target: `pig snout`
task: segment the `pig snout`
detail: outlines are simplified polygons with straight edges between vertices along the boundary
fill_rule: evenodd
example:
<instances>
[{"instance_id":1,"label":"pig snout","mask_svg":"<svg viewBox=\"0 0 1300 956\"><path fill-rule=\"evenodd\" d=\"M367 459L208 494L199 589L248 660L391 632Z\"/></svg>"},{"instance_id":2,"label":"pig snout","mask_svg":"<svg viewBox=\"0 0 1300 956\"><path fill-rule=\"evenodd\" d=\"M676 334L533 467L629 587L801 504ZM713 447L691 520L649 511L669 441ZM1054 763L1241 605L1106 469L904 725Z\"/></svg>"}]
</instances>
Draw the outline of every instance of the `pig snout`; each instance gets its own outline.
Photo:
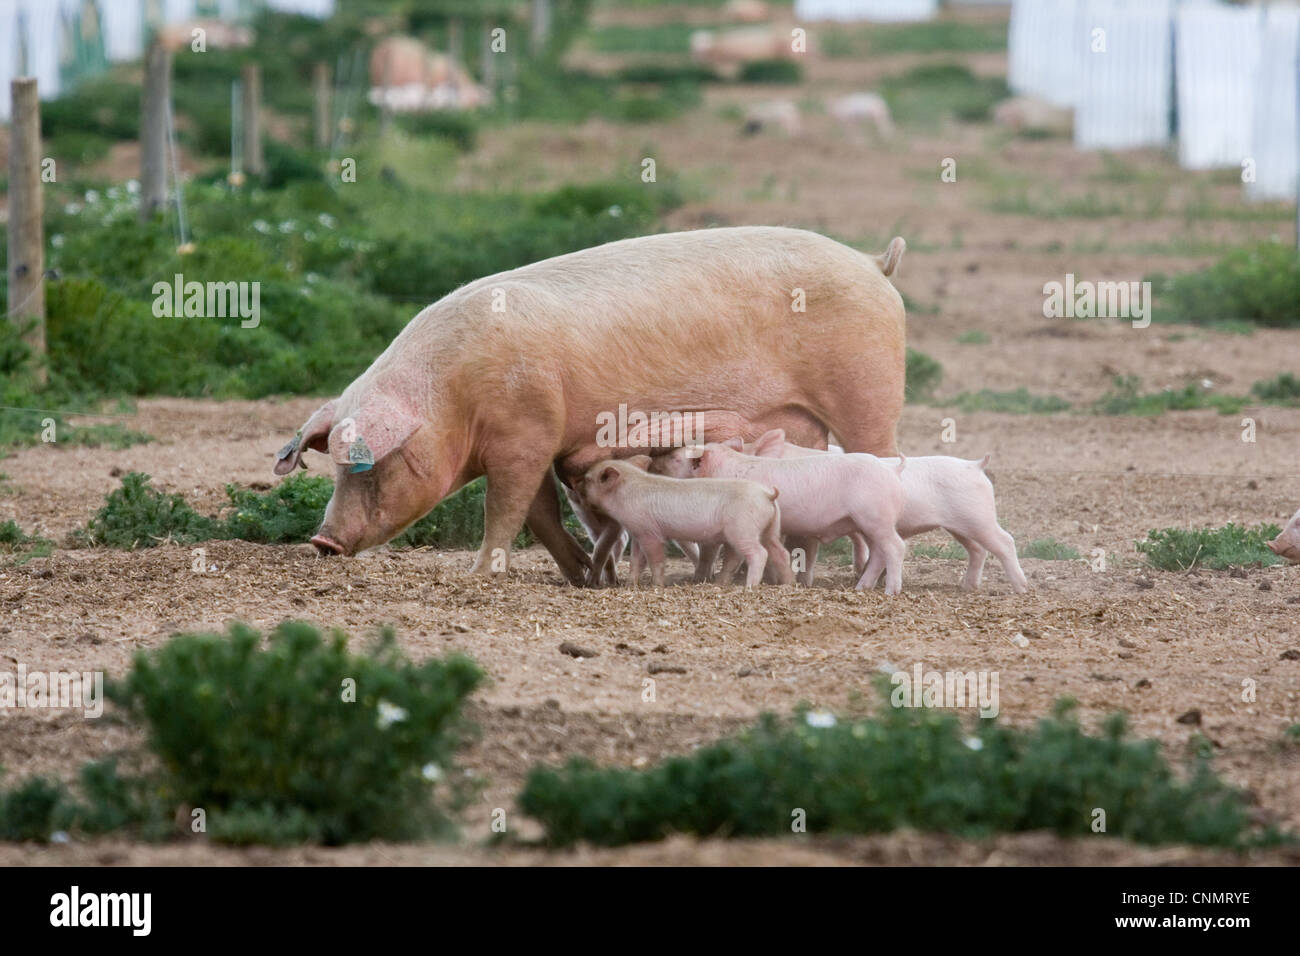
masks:
<instances>
[{"instance_id":1,"label":"pig snout","mask_svg":"<svg viewBox=\"0 0 1300 956\"><path fill-rule=\"evenodd\" d=\"M326 556L341 555L345 554L345 548L327 535L323 534L317 534L310 539L312 545L314 545L321 556Z\"/></svg>"}]
</instances>

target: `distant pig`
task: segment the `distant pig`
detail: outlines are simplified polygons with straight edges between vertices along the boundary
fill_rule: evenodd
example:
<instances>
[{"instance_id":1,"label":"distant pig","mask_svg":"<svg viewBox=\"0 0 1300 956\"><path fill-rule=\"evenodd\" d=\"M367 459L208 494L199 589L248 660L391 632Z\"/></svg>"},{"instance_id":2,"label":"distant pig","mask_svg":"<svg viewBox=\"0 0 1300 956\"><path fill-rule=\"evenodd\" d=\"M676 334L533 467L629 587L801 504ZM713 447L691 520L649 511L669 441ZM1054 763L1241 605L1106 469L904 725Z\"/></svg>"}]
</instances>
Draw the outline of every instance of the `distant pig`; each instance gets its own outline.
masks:
<instances>
[{"instance_id":1,"label":"distant pig","mask_svg":"<svg viewBox=\"0 0 1300 956\"><path fill-rule=\"evenodd\" d=\"M962 587L973 590L979 587L984 563L990 551L998 558L1016 593L1027 591L1027 580L1018 562L1014 538L998 524L993 487L985 471L989 458L987 454L982 460L968 460L946 456L909 457L899 478L905 495L905 504L897 526L902 539L942 527L968 551L968 564ZM778 429L765 434L746 448L753 454L765 457L793 458L831 454L785 442L783 432ZM862 573L858 545L855 540L855 573ZM1295 545L1300 546L1300 529L1295 529ZM893 464L900 459L882 458L883 463Z\"/></svg>"},{"instance_id":2,"label":"distant pig","mask_svg":"<svg viewBox=\"0 0 1300 956\"><path fill-rule=\"evenodd\" d=\"M686 482L647 473L624 461L610 459L593 466L582 479L582 493L589 504L624 526L649 563L654 586L662 586L666 540L677 539L729 546L728 567L733 575L742 559L747 563L747 588L760 584L769 558L777 569L780 583L790 583L789 556L780 541L781 514L775 489L748 480L720 479Z\"/></svg>"},{"instance_id":3,"label":"distant pig","mask_svg":"<svg viewBox=\"0 0 1300 956\"><path fill-rule=\"evenodd\" d=\"M1300 562L1300 510L1297 510L1288 523L1278 536L1267 544L1273 552L1293 562Z\"/></svg>"},{"instance_id":4,"label":"distant pig","mask_svg":"<svg viewBox=\"0 0 1300 956\"><path fill-rule=\"evenodd\" d=\"M777 488L782 500L782 526L789 535L825 542L856 532L870 545L870 557L857 585L860 590L876 580L882 563L886 574L886 594L900 593L905 546L895 527L905 504L898 472L905 469L901 462L889 467L870 454L819 455L794 458L758 457L744 454L741 438L721 443L710 443L701 448L679 448L653 461L652 471L677 477L712 478L744 478Z\"/></svg>"}]
</instances>

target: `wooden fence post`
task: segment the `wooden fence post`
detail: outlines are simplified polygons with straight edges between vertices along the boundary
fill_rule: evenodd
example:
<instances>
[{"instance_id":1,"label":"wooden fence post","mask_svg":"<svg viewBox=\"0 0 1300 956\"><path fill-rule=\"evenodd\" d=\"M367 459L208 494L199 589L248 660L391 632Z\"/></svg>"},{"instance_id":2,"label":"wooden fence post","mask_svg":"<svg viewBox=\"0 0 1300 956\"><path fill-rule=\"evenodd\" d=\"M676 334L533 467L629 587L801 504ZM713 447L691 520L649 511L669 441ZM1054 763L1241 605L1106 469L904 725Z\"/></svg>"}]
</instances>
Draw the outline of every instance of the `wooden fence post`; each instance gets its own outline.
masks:
<instances>
[{"instance_id":1,"label":"wooden fence post","mask_svg":"<svg viewBox=\"0 0 1300 956\"><path fill-rule=\"evenodd\" d=\"M46 353L45 324L43 209L41 190L41 168L40 109L36 78L15 78L10 85L12 99L8 196L9 200L8 245L8 316L16 325L25 326L34 319L34 327L23 337L37 360L35 371L41 385L46 382L46 370L42 360Z\"/></svg>"},{"instance_id":2,"label":"wooden fence post","mask_svg":"<svg viewBox=\"0 0 1300 956\"><path fill-rule=\"evenodd\" d=\"M333 134L331 118L331 86L330 69L327 63L319 62L314 65L313 72L315 145L318 150L327 150L331 146Z\"/></svg>"},{"instance_id":3,"label":"wooden fence post","mask_svg":"<svg viewBox=\"0 0 1300 956\"><path fill-rule=\"evenodd\" d=\"M170 100L171 55L156 37L151 43L146 54L144 87L142 92L141 139L141 194L140 215L141 221L148 221L167 202L167 116Z\"/></svg>"},{"instance_id":4,"label":"wooden fence post","mask_svg":"<svg viewBox=\"0 0 1300 956\"><path fill-rule=\"evenodd\" d=\"M260 67L256 64L247 64L243 67L242 74L243 106L242 110L243 134L243 159L244 173L250 177L260 177L265 171L262 145L260 116L261 94L261 82Z\"/></svg>"}]
</instances>

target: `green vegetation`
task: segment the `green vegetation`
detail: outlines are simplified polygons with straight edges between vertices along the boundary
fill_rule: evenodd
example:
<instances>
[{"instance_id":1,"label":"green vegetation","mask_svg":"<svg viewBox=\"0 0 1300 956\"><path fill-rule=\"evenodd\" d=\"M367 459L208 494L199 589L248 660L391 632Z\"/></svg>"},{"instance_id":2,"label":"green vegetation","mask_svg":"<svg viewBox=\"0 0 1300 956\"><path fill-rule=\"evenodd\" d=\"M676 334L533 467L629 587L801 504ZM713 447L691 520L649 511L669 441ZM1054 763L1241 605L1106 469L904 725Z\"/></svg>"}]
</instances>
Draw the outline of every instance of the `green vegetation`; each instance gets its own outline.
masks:
<instances>
[{"instance_id":1,"label":"green vegetation","mask_svg":"<svg viewBox=\"0 0 1300 956\"><path fill-rule=\"evenodd\" d=\"M341 843L447 835L454 813L470 792L466 778L454 768L453 755L465 729L460 713L464 701L484 677L474 662L458 654L413 665L400 654L390 631L366 654L349 653L346 634L335 632L326 640L310 625L286 621L263 643L260 633L234 624L227 635L183 634L150 654L138 653L126 680L108 685L107 694L130 723L146 731L148 767L120 776L115 760L85 765L81 774L82 803L59 785L37 778L0 796L0 839L46 840L56 828L96 834L125 827L146 840L204 831L214 841L239 844Z\"/></svg>"},{"instance_id":2,"label":"green vegetation","mask_svg":"<svg viewBox=\"0 0 1300 956\"><path fill-rule=\"evenodd\" d=\"M1168 528L1149 531L1147 539L1136 542L1137 551L1144 555L1148 564L1157 569L1172 571L1185 571L1200 567L1218 570L1234 567L1263 567L1281 563L1282 559L1267 549L1266 542L1276 537L1280 529L1268 523L1252 529L1230 523L1217 529L1186 529Z\"/></svg>"},{"instance_id":3,"label":"green vegetation","mask_svg":"<svg viewBox=\"0 0 1300 956\"><path fill-rule=\"evenodd\" d=\"M1300 328L1300 256L1294 246L1274 241L1260 243L1231 251L1209 268L1170 277L1159 275L1148 276L1156 296L1154 320L1209 325L1228 321L1245 322L1255 326L1286 328Z\"/></svg>"},{"instance_id":4,"label":"green vegetation","mask_svg":"<svg viewBox=\"0 0 1300 956\"><path fill-rule=\"evenodd\" d=\"M929 64L915 67L901 75L887 77L882 81L881 89L895 120L900 123L933 124L951 118L968 122L980 122L988 119L994 104L1008 96L1009 91L1004 78L975 76L966 66L958 64Z\"/></svg>"},{"instance_id":5,"label":"green vegetation","mask_svg":"<svg viewBox=\"0 0 1300 956\"><path fill-rule=\"evenodd\" d=\"M803 77L803 69L801 65L793 61L781 59L764 59L745 63L739 72L738 81L744 83L795 84L801 82Z\"/></svg>"},{"instance_id":6,"label":"green vegetation","mask_svg":"<svg viewBox=\"0 0 1300 956\"><path fill-rule=\"evenodd\" d=\"M1213 393L1195 384L1188 384L1180 389L1170 389L1149 393L1140 393L1140 380L1135 376L1116 376L1113 388L1094 404L1093 409L1097 414L1116 415L1124 414L1139 415L1155 415L1166 411L1211 408L1222 414L1237 414L1249 400L1247 398Z\"/></svg>"},{"instance_id":7,"label":"green vegetation","mask_svg":"<svg viewBox=\"0 0 1300 956\"><path fill-rule=\"evenodd\" d=\"M1273 379L1257 381L1252 387L1251 394L1262 401L1272 404L1292 405L1300 402L1300 378L1289 372L1283 372Z\"/></svg>"},{"instance_id":8,"label":"green vegetation","mask_svg":"<svg viewBox=\"0 0 1300 956\"><path fill-rule=\"evenodd\" d=\"M957 343L962 344L982 345L988 344L991 340L987 333L980 330L970 330L960 334L957 338Z\"/></svg>"},{"instance_id":9,"label":"green vegetation","mask_svg":"<svg viewBox=\"0 0 1300 956\"><path fill-rule=\"evenodd\" d=\"M854 722L808 721L808 713L786 722L769 715L747 732L645 770L600 767L576 758L560 769L534 768L519 798L520 809L540 822L550 843L614 845L661 839L673 833L738 837L788 835L803 813L808 833L875 833L907 828L976 837L997 833L1047 829L1063 835L1090 836L1098 807L1106 812L1106 834L1152 845L1172 842L1233 847L1282 839L1276 832L1253 832L1244 796L1215 776L1205 761L1196 761L1186 779L1178 779L1162 757L1158 740L1130 740L1123 715L1109 716L1099 737L1085 733L1066 701L1032 730L1017 730L984 720L971 735L956 716L931 708L884 707L878 716Z\"/></svg>"},{"instance_id":10,"label":"green vegetation","mask_svg":"<svg viewBox=\"0 0 1300 956\"><path fill-rule=\"evenodd\" d=\"M861 27L839 25L833 30L825 32L818 37L822 50L828 57L851 57L880 56L898 53L975 52L998 52L1007 50L1007 27L1005 23L969 23L954 21L938 21L929 23L901 24L877 24Z\"/></svg>"},{"instance_id":11,"label":"green vegetation","mask_svg":"<svg viewBox=\"0 0 1300 956\"><path fill-rule=\"evenodd\" d=\"M87 527L75 536L85 545L132 549L153 547L164 543L187 544L210 540L243 540L267 544L307 542L321 524L334 484L326 477L294 473L264 493L227 484L228 508L224 517L209 517L199 514L178 494L169 494L152 487L149 475L133 472L123 477L121 486L110 493ZM441 549L476 549L484 534L485 479L479 478L448 498L392 541L395 547L425 547ZM33 545L47 548L49 542L22 537L16 526L0 525L0 548ZM566 499L561 497L562 512L571 531L579 528ZM534 540L526 528L515 538L514 547L529 547Z\"/></svg>"},{"instance_id":12,"label":"green vegetation","mask_svg":"<svg viewBox=\"0 0 1300 956\"><path fill-rule=\"evenodd\" d=\"M931 357L909 347L906 351L905 398L907 402L923 402L930 399L941 381L943 372L941 364Z\"/></svg>"},{"instance_id":13,"label":"green vegetation","mask_svg":"<svg viewBox=\"0 0 1300 956\"><path fill-rule=\"evenodd\" d=\"M1078 560L1081 556L1077 549L1052 537L1034 540L1020 547L1019 552L1020 557L1054 561L1069 561Z\"/></svg>"},{"instance_id":14,"label":"green vegetation","mask_svg":"<svg viewBox=\"0 0 1300 956\"><path fill-rule=\"evenodd\" d=\"M11 555L16 564L22 564L34 558L48 556L53 548L53 542L41 537L26 534L14 520L0 521L0 553Z\"/></svg>"}]
</instances>

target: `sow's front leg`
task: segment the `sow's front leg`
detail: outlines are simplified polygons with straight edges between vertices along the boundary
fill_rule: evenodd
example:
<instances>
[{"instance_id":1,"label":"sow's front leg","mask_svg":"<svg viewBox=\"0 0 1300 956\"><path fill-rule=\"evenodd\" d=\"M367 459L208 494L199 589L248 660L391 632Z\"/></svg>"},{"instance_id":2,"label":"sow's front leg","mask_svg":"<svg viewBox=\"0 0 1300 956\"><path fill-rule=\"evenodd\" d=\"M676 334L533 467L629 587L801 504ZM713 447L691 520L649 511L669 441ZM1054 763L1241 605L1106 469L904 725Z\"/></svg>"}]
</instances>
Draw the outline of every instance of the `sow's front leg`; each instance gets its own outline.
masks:
<instances>
[{"instance_id":1,"label":"sow's front leg","mask_svg":"<svg viewBox=\"0 0 1300 956\"><path fill-rule=\"evenodd\" d=\"M474 573L492 576L502 575L508 570L511 545L526 517L532 530L555 558L565 576L572 583L581 584L590 561L581 547L562 526L557 492L551 478L551 462L549 457L539 461L513 457L502 462L486 462L485 535L473 568Z\"/></svg>"},{"instance_id":2,"label":"sow's front leg","mask_svg":"<svg viewBox=\"0 0 1300 956\"><path fill-rule=\"evenodd\" d=\"M559 501L559 492L549 471L537 492L528 513L526 522L529 529L554 557L568 583L577 586L587 585L588 570L593 567L591 558L580 544L564 527Z\"/></svg>"}]
</instances>

